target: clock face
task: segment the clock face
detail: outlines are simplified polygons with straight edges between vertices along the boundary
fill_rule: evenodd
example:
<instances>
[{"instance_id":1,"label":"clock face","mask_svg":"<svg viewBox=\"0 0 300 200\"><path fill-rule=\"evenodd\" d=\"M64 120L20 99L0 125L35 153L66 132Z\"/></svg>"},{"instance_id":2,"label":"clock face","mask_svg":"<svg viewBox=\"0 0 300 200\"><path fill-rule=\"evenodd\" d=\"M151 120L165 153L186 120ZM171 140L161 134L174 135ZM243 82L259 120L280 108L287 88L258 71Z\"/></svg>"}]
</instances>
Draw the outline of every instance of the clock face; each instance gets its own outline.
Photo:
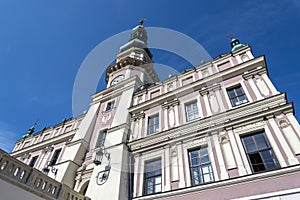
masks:
<instances>
[{"instance_id":1,"label":"clock face","mask_svg":"<svg viewBox=\"0 0 300 200\"><path fill-rule=\"evenodd\" d=\"M111 81L111 85L114 85L118 83L123 80L124 80L124 75L120 75L116 77Z\"/></svg>"}]
</instances>

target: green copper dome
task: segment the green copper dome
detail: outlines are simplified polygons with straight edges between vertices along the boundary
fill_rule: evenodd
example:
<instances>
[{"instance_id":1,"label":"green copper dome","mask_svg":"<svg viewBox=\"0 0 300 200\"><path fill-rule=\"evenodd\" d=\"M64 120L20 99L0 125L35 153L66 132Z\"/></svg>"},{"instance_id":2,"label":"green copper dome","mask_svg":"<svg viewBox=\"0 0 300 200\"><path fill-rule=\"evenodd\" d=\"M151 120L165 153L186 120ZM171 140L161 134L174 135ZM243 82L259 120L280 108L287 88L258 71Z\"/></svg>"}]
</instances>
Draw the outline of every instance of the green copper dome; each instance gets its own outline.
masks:
<instances>
[{"instance_id":1,"label":"green copper dome","mask_svg":"<svg viewBox=\"0 0 300 200\"><path fill-rule=\"evenodd\" d=\"M231 43L232 51L231 49L232 52L240 48L246 46L243 44L241 44L239 40L234 38L232 38Z\"/></svg>"}]
</instances>

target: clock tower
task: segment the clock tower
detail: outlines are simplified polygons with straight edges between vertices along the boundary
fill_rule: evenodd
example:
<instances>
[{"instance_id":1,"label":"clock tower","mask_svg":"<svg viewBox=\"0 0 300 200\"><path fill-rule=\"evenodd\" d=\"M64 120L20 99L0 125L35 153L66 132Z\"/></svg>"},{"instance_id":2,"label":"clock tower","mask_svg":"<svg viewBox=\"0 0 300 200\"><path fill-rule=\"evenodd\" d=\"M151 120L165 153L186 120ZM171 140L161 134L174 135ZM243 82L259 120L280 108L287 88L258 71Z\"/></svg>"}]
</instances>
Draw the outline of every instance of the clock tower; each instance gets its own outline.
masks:
<instances>
[{"instance_id":1,"label":"clock tower","mask_svg":"<svg viewBox=\"0 0 300 200\"><path fill-rule=\"evenodd\" d=\"M92 199L101 199L120 200L129 199L130 189L130 157L127 143L130 131L130 116L128 109L132 104L132 97L135 91L143 85L154 83L159 81L158 77L153 68L152 55L150 51L147 47L147 32L141 23L132 30L129 41L121 47L115 63L107 67L106 76L107 88L97 93L92 96L92 102L75 136L69 144L65 155L69 156L68 160L76 155L76 159L82 159L83 163L79 167L75 176L75 191L83 192Z\"/></svg>"},{"instance_id":2,"label":"clock tower","mask_svg":"<svg viewBox=\"0 0 300 200\"><path fill-rule=\"evenodd\" d=\"M132 77L137 76L141 82L145 83L149 83L158 82L159 80L157 75L153 69L152 54L147 46L147 38L148 40L147 32L140 21L140 24L134 28L131 33L129 41L121 47L116 59L116 63L109 66L106 71L106 76L107 88L116 84L122 81Z\"/></svg>"}]
</instances>

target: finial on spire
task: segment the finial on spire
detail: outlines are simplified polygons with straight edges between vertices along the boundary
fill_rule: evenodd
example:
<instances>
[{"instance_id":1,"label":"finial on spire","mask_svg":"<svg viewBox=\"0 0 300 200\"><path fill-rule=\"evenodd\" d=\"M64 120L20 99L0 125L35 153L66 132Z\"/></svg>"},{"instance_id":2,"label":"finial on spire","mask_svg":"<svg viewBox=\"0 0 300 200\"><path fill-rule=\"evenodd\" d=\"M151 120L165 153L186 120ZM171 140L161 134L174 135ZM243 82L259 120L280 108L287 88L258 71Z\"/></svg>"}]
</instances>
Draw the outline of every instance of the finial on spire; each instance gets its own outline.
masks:
<instances>
[{"instance_id":1,"label":"finial on spire","mask_svg":"<svg viewBox=\"0 0 300 200\"><path fill-rule=\"evenodd\" d=\"M143 24L146 19L144 18L143 18L139 20L139 25L143 26Z\"/></svg>"}]
</instances>

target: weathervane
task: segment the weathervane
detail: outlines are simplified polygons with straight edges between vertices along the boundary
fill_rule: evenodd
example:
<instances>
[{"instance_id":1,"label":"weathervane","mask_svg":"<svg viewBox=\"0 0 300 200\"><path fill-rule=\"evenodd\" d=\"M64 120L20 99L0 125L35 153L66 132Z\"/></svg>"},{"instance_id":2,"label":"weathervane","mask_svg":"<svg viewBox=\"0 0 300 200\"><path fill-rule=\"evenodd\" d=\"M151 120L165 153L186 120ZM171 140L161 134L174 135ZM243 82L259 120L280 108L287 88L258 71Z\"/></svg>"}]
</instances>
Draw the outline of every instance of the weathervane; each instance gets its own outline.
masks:
<instances>
[{"instance_id":1,"label":"weathervane","mask_svg":"<svg viewBox=\"0 0 300 200\"><path fill-rule=\"evenodd\" d=\"M234 35L232 33L227 36L231 39L235 38L234 37Z\"/></svg>"}]
</instances>

